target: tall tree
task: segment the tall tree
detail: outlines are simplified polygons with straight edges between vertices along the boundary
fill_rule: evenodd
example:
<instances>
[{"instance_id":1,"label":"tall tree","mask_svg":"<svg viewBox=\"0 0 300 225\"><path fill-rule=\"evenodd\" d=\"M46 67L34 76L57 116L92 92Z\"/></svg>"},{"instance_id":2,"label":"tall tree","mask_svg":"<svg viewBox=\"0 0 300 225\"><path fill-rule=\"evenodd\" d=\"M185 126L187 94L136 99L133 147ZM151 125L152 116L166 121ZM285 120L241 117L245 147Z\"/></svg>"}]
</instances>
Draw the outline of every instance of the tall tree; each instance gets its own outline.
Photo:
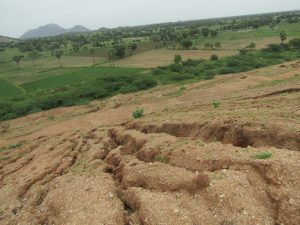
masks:
<instances>
[{"instance_id":1,"label":"tall tree","mask_svg":"<svg viewBox=\"0 0 300 225\"><path fill-rule=\"evenodd\" d=\"M215 42L214 46L216 47L214 48L220 48L221 47L221 43L218 41L219 42Z\"/></svg>"},{"instance_id":2,"label":"tall tree","mask_svg":"<svg viewBox=\"0 0 300 225\"><path fill-rule=\"evenodd\" d=\"M210 31L209 28L204 28L202 29L201 30L202 34L204 37L208 37Z\"/></svg>"},{"instance_id":3,"label":"tall tree","mask_svg":"<svg viewBox=\"0 0 300 225\"><path fill-rule=\"evenodd\" d=\"M35 62L39 55L36 51L33 51L29 53L28 56L30 58L31 58L33 66L34 68L36 66Z\"/></svg>"},{"instance_id":4,"label":"tall tree","mask_svg":"<svg viewBox=\"0 0 300 225\"><path fill-rule=\"evenodd\" d=\"M20 63L22 56L20 55L15 55L12 59L15 63L16 61L16 64L18 68L18 69L22 69L20 67Z\"/></svg>"},{"instance_id":5,"label":"tall tree","mask_svg":"<svg viewBox=\"0 0 300 225\"><path fill-rule=\"evenodd\" d=\"M137 48L137 44L136 43L132 43L129 45L129 49L131 50L131 56L133 53Z\"/></svg>"},{"instance_id":6,"label":"tall tree","mask_svg":"<svg viewBox=\"0 0 300 225\"><path fill-rule=\"evenodd\" d=\"M93 65L97 64L95 62L95 48L91 47L93 48L90 48L90 52L92 56L93 60Z\"/></svg>"},{"instance_id":7,"label":"tall tree","mask_svg":"<svg viewBox=\"0 0 300 225\"><path fill-rule=\"evenodd\" d=\"M280 38L282 44L287 38L287 35L285 31L281 31L280 34Z\"/></svg>"},{"instance_id":8,"label":"tall tree","mask_svg":"<svg viewBox=\"0 0 300 225\"><path fill-rule=\"evenodd\" d=\"M110 65L113 69L114 67L114 63L116 55L116 50L114 49L110 49L107 53L107 57L110 63Z\"/></svg>"},{"instance_id":9,"label":"tall tree","mask_svg":"<svg viewBox=\"0 0 300 225\"><path fill-rule=\"evenodd\" d=\"M55 53L55 57L57 58L59 65L60 69L62 67L61 62L60 60L63 54L63 51L61 50L57 50Z\"/></svg>"}]
</instances>

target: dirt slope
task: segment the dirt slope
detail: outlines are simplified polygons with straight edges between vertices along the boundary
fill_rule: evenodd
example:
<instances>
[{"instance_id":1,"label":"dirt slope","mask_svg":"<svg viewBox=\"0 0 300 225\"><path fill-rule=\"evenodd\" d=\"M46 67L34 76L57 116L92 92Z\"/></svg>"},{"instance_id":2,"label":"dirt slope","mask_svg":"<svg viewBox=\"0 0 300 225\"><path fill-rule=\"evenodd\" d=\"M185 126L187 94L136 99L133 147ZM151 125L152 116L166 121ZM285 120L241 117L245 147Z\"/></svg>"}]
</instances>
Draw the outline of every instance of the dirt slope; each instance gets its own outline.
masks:
<instances>
[{"instance_id":1,"label":"dirt slope","mask_svg":"<svg viewBox=\"0 0 300 225\"><path fill-rule=\"evenodd\" d=\"M186 85L184 90L177 85L161 86L151 90L125 95L121 95L105 101L96 101L84 106L57 109L28 116L0 124L0 224L60 224L151 225L191 225L210 224L214 225L262 224L274 224L296 225L300 224L300 77L300 61L294 61L286 64L235 75L220 76L213 80ZM144 107L146 114L142 119L133 120L130 113L138 107Z\"/></svg>"}]
</instances>

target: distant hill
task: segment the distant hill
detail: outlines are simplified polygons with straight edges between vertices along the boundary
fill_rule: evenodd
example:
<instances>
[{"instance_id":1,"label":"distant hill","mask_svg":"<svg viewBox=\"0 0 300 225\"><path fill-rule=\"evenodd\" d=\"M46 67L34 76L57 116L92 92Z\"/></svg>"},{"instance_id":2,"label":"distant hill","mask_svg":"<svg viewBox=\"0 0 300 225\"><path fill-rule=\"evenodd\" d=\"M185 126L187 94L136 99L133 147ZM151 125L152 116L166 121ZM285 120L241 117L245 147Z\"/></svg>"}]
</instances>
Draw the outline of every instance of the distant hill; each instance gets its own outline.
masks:
<instances>
[{"instance_id":1,"label":"distant hill","mask_svg":"<svg viewBox=\"0 0 300 225\"><path fill-rule=\"evenodd\" d=\"M73 33L82 32L86 32L90 31L90 30L83 26L79 25L77 25L69 29L67 29L63 28L56 24L47 24L49 25L42 26L38 28L30 30L25 33L21 36L21 39L37 38L42 37L46 37L55 36L63 34L72 32Z\"/></svg>"},{"instance_id":2,"label":"distant hill","mask_svg":"<svg viewBox=\"0 0 300 225\"><path fill-rule=\"evenodd\" d=\"M4 36L1 36L0 34L0 43L8 43L6 42L16 41L17 39Z\"/></svg>"}]
</instances>

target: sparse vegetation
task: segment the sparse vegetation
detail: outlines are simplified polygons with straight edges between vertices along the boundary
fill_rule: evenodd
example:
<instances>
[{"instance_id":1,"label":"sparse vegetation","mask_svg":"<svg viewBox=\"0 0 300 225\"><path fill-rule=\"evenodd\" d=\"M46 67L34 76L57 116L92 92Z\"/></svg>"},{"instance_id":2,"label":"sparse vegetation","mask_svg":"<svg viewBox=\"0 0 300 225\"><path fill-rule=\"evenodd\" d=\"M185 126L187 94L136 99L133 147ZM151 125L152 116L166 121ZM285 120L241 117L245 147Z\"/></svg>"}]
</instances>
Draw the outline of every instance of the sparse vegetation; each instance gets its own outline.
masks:
<instances>
[{"instance_id":1,"label":"sparse vegetation","mask_svg":"<svg viewBox=\"0 0 300 225\"><path fill-rule=\"evenodd\" d=\"M144 116L144 109L142 108L137 108L132 114L133 118L136 119L140 118Z\"/></svg>"},{"instance_id":2,"label":"sparse vegetation","mask_svg":"<svg viewBox=\"0 0 300 225\"><path fill-rule=\"evenodd\" d=\"M214 101L212 104L215 109L220 108L221 103L218 101Z\"/></svg>"},{"instance_id":3,"label":"sparse vegetation","mask_svg":"<svg viewBox=\"0 0 300 225\"><path fill-rule=\"evenodd\" d=\"M266 152L268 151L265 152L261 152L255 155L254 158L257 159L268 159L272 157L273 156L272 152Z\"/></svg>"},{"instance_id":4,"label":"sparse vegetation","mask_svg":"<svg viewBox=\"0 0 300 225\"><path fill-rule=\"evenodd\" d=\"M155 160L156 162L167 163L167 158L164 156L160 154L155 156Z\"/></svg>"}]
</instances>

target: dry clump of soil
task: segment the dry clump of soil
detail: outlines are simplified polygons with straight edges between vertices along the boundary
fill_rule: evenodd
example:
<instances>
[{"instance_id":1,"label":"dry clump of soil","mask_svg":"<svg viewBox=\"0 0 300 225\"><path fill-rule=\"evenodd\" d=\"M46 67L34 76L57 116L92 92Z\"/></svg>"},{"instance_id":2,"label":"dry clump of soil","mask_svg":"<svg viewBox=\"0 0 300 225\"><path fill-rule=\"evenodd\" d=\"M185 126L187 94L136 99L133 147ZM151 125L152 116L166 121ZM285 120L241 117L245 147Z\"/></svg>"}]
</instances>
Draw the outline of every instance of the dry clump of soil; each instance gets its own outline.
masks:
<instances>
[{"instance_id":1,"label":"dry clump of soil","mask_svg":"<svg viewBox=\"0 0 300 225\"><path fill-rule=\"evenodd\" d=\"M179 93L177 86L165 88L161 87L148 91L119 96L105 102L94 102L89 105L76 108L51 110L51 114L55 115L55 119L50 122L45 120L47 112L9 121L9 126L1 130L0 151L0 224L17 225L60 224L143 225L191 225L200 224L223 225L253 224L270 225L284 224L298 225L300 221L300 154L300 117L299 110L300 105L299 80L295 79L292 83L282 82L277 86L254 88L259 84L277 79L288 79L300 71L297 63L292 62L279 68L278 66L252 72L217 78L213 80L187 85L185 91ZM147 116L137 121L131 120L131 113L138 105L144 106ZM60 122L59 117L70 114L79 116ZM212 103L217 100L221 103L220 108L214 108ZM275 76L264 75L277 70L281 71Z\"/></svg>"}]
</instances>

